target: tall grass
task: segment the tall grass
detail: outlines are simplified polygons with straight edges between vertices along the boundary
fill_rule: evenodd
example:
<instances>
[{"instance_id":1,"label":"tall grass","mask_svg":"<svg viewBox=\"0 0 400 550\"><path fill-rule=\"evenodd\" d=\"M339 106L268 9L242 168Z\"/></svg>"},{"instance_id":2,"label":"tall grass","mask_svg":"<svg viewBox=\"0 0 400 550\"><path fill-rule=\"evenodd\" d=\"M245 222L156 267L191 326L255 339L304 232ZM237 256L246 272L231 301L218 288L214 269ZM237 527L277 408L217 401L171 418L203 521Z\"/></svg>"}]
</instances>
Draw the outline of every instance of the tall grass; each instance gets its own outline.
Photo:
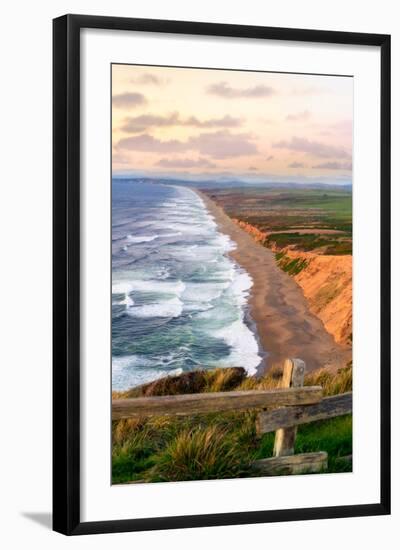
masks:
<instances>
[{"instance_id":1,"label":"tall grass","mask_svg":"<svg viewBox=\"0 0 400 550\"><path fill-rule=\"evenodd\" d=\"M326 370L322 369L307 374L305 378L305 385L318 386L322 386L323 390L325 396L335 395L352 391L352 364L350 361L347 366L339 370L334 374Z\"/></svg>"},{"instance_id":2,"label":"tall grass","mask_svg":"<svg viewBox=\"0 0 400 550\"><path fill-rule=\"evenodd\" d=\"M305 375L304 385L309 386L321 386L325 396L334 395L352 391L352 365L350 361L347 366L335 372L333 372L323 368L309 373ZM253 377L249 377L243 380L237 389L242 390L263 389L265 390L278 388L282 377L282 367L276 366L270 369L267 374L259 378Z\"/></svg>"},{"instance_id":3,"label":"tall grass","mask_svg":"<svg viewBox=\"0 0 400 550\"><path fill-rule=\"evenodd\" d=\"M141 480L149 482L232 478L258 475L249 470L250 463L256 459L272 456L274 432L257 437L255 429L256 411L217 413L179 418L173 417L158 417L122 420L113 423L113 438L112 471L113 483ZM351 471L351 462L342 458L352 453L352 419L350 415L298 427L295 453L327 450L329 458L328 472ZM274 367L263 377L244 377L236 369L217 369L213 371L199 371L195 379L197 388L200 383L203 392L260 389L273 389L278 387L282 376L282 368ZM306 374L305 385L322 385L325 396L352 391L352 366L350 364L336 373L322 370ZM166 391L169 382L177 390L177 380L152 385L153 392ZM141 396L149 390L148 385L136 390ZM124 394L131 395L131 391Z\"/></svg>"},{"instance_id":4,"label":"tall grass","mask_svg":"<svg viewBox=\"0 0 400 550\"><path fill-rule=\"evenodd\" d=\"M243 464L246 454L243 448L236 439L232 437L228 430L217 425L212 425L206 428L198 427L183 430L172 440L166 446L157 457L155 465L147 474L146 478L151 481L171 481L217 479L229 477L237 477L244 472Z\"/></svg>"},{"instance_id":5,"label":"tall grass","mask_svg":"<svg viewBox=\"0 0 400 550\"><path fill-rule=\"evenodd\" d=\"M240 382L246 378L246 372L244 368L240 367L231 367L233 368L206 370L200 370L188 372L175 376L168 376L147 384L121 392L114 391L112 395L113 399L142 397L151 396L175 395L193 393L230 391L237 387Z\"/></svg>"}]
</instances>

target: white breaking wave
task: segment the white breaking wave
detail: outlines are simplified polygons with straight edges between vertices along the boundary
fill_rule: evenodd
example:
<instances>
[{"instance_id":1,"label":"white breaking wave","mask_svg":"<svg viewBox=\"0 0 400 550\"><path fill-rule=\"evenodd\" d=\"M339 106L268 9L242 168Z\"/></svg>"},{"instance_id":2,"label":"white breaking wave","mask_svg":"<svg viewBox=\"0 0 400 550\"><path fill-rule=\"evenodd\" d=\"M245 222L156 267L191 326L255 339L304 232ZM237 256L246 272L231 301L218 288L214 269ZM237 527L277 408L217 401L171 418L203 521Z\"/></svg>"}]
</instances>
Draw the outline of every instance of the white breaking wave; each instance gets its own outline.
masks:
<instances>
[{"instance_id":1,"label":"white breaking wave","mask_svg":"<svg viewBox=\"0 0 400 550\"><path fill-rule=\"evenodd\" d=\"M250 376L257 372L257 367L260 363L261 359L258 352L258 345L253 333L242 320L237 320L230 325L213 332L214 336L222 339L232 348L229 356L220 360L220 364L224 366L241 366L245 368Z\"/></svg>"},{"instance_id":2,"label":"white breaking wave","mask_svg":"<svg viewBox=\"0 0 400 550\"><path fill-rule=\"evenodd\" d=\"M223 290L229 286L229 281L225 282L204 282L186 283L186 287L182 295L182 299L184 299L184 301L201 303L205 302L209 302L216 299L221 296Z\"/></svg>"},{"instance_id":3,"label":"white breaking wave","mask_svg":"<svg viewBox=\"0 0 400 550\"><path fill-rule=\"evenodd\" d=\"M112 368L117 371L132 367L145 367L154 366L155 361L138 355L128 355L130 356L114 357L112 359Z\"/></svg>"},{"instance_id":4,"label":"white breaking wave","mask_svg":"<svg viewBox=\"0 0 400 550\"><path fill-rule=\"evenodd\" d=\"M166 279L169 277L170 273L170 269L167 267L160 266L156 271L156 272L155 276L158 278L156 279Z\"/></svg>"},{"instance_id":5,"label":"white breaking wave","mask_svg":"<svg viewBox=\"0 0 400 550\"><path fill-rule=\"evenodd\" d=\"M142 243L149 242L153 241L158 238L158 235L153 235L145 236L147 235L139 236L134 236L130 234L128 235L127 235L126 239L129 243L133 243L137 244Z\"/></svg>"},{"instance_id":6,"label":"white breaking wave","mask_svg":"<svg viewBox=\"0 0 400 550\"><path fill-rule=\"evenodd\" d=\"M160 235L160 237L167 238L178 236L180 236L183 234L180 232L174 232L172 233L168 233Z\"/></svg>"},{"instance_id":7,"label":"white breaking wave","mask_svg":"<svg viewBox=\"0 0 400 550\"><path fill-rule=\"evenodd\" d=\"M175 294L180 295L185 289L185 284L180 280L176 281L154 280L133 280L131 281L121 281L117 282L112 285L112 294L124 294L136 291L158 292Z\"/></svg>"},{"instance_id":8,"label":"white breaking wave","mask_svg":"<svg viewBox=\"0 0 400 550\"><path fill-rule=\"evenodd\" d=\"M130 308L127 311L128 315L139 318L155 318L160 317L173 318L178 317L181 315L183 308L183 303L178 297L168 300L159 303L147 304Z\"/></svg>"},{"instance_id":9,"label":"white breaking wave","mask_svg":"<svg viewBox=\"0 0 400 550\"><path fill-rule=\"evenodd\" d=\"M219 361L219 366L241 366L246 369L249 375L255 374L261 361L258 344L254 335L244 321L244 313L243 308L247 303L249 291L253 284L252 279L248 273L241 269L235 269L233 277L230 283L228 283L225 292L232 295L238 307L239 318L228 325L215 330L210 331L210 335L223 340L231 349L229 356L224 358ZM198 314L201 318L208 319L212 322L213 318L217 318L215 314L207 312Z\"/></svg>"},{"instance_id":10,"label":"white breaking wave","mask_svg":"<svg viewBox=\"0 0 400 550\"><path fill-rule=\"evenodd\" d=\"M252 279L248 273L244 271L236 271L231 285L229 289L236 298L238 305L242 306L246 304L250 289L253 285Z\"/></svg>"},{"instance_id":11,"label":"white breaking wave","mask_svg":"<svg viewBox=\"0 0 400 550\"><path fill-rule=\"evenodd\" d=\"M139 355L128 355L130 356L116 357L112 357L113 390L123 390L132 387L132 380L135 381L134 385L139 385L151 382L160 378L168 376L175 376L179 375L183 372L182 368L171 369L159 368L160 362L158 358L152 359Z\"/></svg>"},{"instance_id":12,"label":"white breaking wave","mask_svg":"<svg viewBox=\"0 0 400 550\"><path fill-rule=\"evenodd\" d=\"M212 246L222 250L223 252L227 252L236 249L237 245L231 239L228 235L223 234L219 234L212 240L211 244Z\"/></svg>"},{"instance_id":13,"label":"white breaking wave","mask_svg":"<svg viewBox=\"0 0 400 550\"><path fill-rule=\"evenodd\" d=\"M193 218L189 219L188 223L184 223L180 220L181 221L172 222L171 224L169 219L167 223L157 227L161 228L168 229L174 232L179 232L182 236L182 234L191 235L198 235L203 238L204 234L204 224L198 224L193 222Z\"/></svg>"},{"instance_id":14,"label":"white breaking wave","mask_svg":"<svg viewBox=\"0 0 400 550\"><path fill-rule=\"evenodd\" d=\"M132 307L134 304L134 302L132 298L131 299L128 293L125 293L125 298L119 302L119 305L125 305L127 309L130 307Z\"/></svg>"}]
</instances>

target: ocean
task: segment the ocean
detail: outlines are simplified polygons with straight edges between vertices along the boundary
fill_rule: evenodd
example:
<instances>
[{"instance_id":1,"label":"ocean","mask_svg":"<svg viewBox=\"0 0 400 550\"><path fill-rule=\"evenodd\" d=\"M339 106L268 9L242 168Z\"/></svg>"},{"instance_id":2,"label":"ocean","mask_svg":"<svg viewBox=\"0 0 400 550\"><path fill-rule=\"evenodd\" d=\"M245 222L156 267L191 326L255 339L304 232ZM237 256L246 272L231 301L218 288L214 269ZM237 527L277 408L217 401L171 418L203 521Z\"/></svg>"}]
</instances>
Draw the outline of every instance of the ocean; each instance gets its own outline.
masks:
<instances>
[{"instance_id":1,"label":"ocean","mask_svg":"<svg viewBox=\"0 0 400 550\"><path fill-rule=\"evenodd\" d=\"M248 297L252 282L249 274L231 259L227 253L236 246L229 237L219 232L216 224L200 197L188 187L114 180L112 184L112 386L114 390L125 390L164 376L202 368L242 366L252 375L262 360L248 310Z\"/></svg>"}]
</instances>

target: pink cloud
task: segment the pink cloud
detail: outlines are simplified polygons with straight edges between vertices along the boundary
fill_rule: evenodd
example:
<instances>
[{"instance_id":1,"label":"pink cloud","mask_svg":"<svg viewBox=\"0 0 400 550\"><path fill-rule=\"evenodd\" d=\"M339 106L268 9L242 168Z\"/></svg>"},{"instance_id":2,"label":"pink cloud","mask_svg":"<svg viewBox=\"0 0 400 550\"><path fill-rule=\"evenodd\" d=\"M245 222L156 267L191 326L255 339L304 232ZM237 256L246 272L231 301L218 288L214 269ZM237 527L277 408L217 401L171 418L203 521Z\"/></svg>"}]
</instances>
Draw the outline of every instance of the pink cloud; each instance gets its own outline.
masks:
<instances>
[{"instance_id":1,"label":"pink cloud","mask_svg":"<svg viewBox=\"0 0 400 550\"><path fill-rule=\"evenodd\" d=\"M156 165L168 168L193 168L197 167L206 168L215 168L217 165L204 158L192 159L188 158L178 159L173 159L163 158L158 161Z\"/></svg>"},{"instance_id":2,"label":"pink cloud","mask_svg":"<svg viewBox=\"0 0 400 550\"><path fill-rule=\"evenodd\" d=\"M311 168L315 169L319 169L340 170L352 170L352 163L350 162L325 162L327 163L322 163L314 166Z\"/></svg>"},{"instance_id":3,"label":"pink cloud","mask_svg":"<svg viewBox=\"0 0 400 550\"><path fill-rule=\"evenodd\" d=\"M143 105L147 103L147 101L144 95L140 93L130 93L126 92L121 94L113 95L112 100L113 106L119 108L130 108L139 106Z\"/></svg>"},{"instance_id":4,"label":"pink cloud","mask_svg":"<svg viewBox=\"0 0 400 550\"><path fill-rule=\"evenodd\" d=\"M186 143L178 140L170 140L162 141L147 134L139 134L141 135L127 137L120 140L115 147L118 150L131 150L145 152L161 153L166 152L179 152L187 149Z\"/></svg>"},{"instance_id":5,"label":"pink cloud","mask_svg":"<svg viewBox=\"0 0 400 550\"><path fill-rule=\"evenodd\" d=\"M177 111L166 116L158 115L146 114L134 117L130 117L126 118L121 129L126 132L143 132L152 127L165 127L182 126L204 128L211 128L220 127L231 128L241 126L241 119L226 115L223 117L200 120L196 117L192 116L188 118L182 118Z\"/></svg>"},{"instance_id":6,"label":"pink cloud","mask_svg":"<svg viewBox=\"0 0 400 550\"><path fill-rule=\"evenodd\" d=\"M350 159L351 155L346 150L342 148L326 144L321 142L308 140L307 138L293 137L290 141L284 140L274 143L272 147L286 149L306 153L323 158L339 158Z\"/></svg>"},{"instance_id":7,"label":"pink cloud","mask_svg":"<svg viewBox=\"0 0 400 550\"><path fill-rule=\"evenodd\" d=\"M303 121L308 120L311 116L311 115L310 111L306 110L303 111L299 113L294 113L287 115L286 120L289 121L295 121L295 122L299 121Z\"/></svg>"},{"instance_id":8,"label":"pink cloud","mask_svg":"<svg viewBox=\"0 0 400 550\"><path fill-rule=\"evenodd\" d=\"M159 153L181 152L189 150L197 150L200 154L209 156L216 159L221 159L240 156L252 155L258 152L256 145L252 141L252 137L247 133L232 134L228 131L217 131L219 132L205 133L191 137L187 141L171 140L163 141L148 134L142 134L121 139L115 146L116 150L132 150L144 152Z\"/></svg>"},{"instance_id":9,"label":"pink cloud","mask_svg":"<svg viewBox=\"0 0 400 550\"><path fill-rule=\"evenodd\" d=\"M213 133L205 133L189 139L188 143L190 147L198 150L202 153L216 159L221 159L240 156L252 155L258 152L256 145L252 141L252 137L248 134L244 133L236 134L232 134L229 132L220 131Z\"/></svg>"},{"instance_id":10,"label":"pink cloud","mask_svg":"<svg viewBox=\"0 0 400 550\"><path fill-rule=\"evenodd\" d=\"M131 79L131 82L135 84L143 84L162 85L165 81L161 79L155 75L150 73L146 73L136 78Z\"/></svg>"},{"instance_id":11,"label":"pink cloud","mask_svg":"<svg viewBox=\"0 0 400 550\"><path fill-rule=\"evenodd\" d=\"M220 82L212 85L208 87L207 92L211 94L226 98L255 98L268 97L276 93L275 89L269 86L261 85L245 88L234 88L227 84L227 82Z\"/></svg>"}]
</instances>

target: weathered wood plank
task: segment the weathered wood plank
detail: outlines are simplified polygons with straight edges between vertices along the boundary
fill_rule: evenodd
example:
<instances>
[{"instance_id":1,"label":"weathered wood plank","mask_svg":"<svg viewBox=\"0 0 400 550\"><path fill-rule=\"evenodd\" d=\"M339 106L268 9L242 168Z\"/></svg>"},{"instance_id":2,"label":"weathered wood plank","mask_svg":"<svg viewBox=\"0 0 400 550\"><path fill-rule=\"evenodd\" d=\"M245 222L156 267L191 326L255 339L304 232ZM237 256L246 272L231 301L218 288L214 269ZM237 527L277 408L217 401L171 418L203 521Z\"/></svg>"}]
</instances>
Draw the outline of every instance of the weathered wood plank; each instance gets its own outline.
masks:
<instances>
[{"instance_id":1,"label":"weathered wood plank","mask_svg":"<svg viewBox=\"0 0 400 550\"><path fill-rule=\"evenodd\" d=\"M312 405L288 407L276 409L259 413L257 420L257 433L262 434L272 432L280 428L284 428L303 424L320 420L324 420L338 416L352 413L352 392L324 398L319 403Z\"/></svg>"},{"instance_id":2,"label":"weathered wood plank","mask_svg":"<svg viewBox=\"0 0 400 550\"><path fill-rule=\"evenodd\" d=\"M294 358L292 359L285 359L282 378L280 386L281 388L290 387L297 388L302 387L304 382L305 364L301 359ZM293 455L294 453L294 446L297 432L297 428L291 427L283 428L279 427L276 432L274 444L274 449L273 453L275 457Z\"/></svg>"},{"instance_id":3,"label":"weathered wood plank","mask_svg":"<svg viewBox=\"0 0 400 550\"><path fill-rule=\"evenodd\" d=\"M316 452L312 453L308 453L262 459L256 461L251 465L252 469L267 476L272 475L287 475L311 473L317 473L327 468L328 454L325 452Z\"/></svg>"},{"instance_id":4,"label":"weathered wood plank","mask_svg":"<svg viewBox=\"0 0 400 550\"><path fill-rule=\"evenodd\" d=\"M307 405L319 402L322 398L322 388L318 386L308 386L310 387L272 390L257 390L193 394L153 397L146 397L112 400L112 420L133 417L161 415L190 415L204 413L243 410L257 408L266 408L280 406L286 406Z\"/></svg>"}]
</instances>

